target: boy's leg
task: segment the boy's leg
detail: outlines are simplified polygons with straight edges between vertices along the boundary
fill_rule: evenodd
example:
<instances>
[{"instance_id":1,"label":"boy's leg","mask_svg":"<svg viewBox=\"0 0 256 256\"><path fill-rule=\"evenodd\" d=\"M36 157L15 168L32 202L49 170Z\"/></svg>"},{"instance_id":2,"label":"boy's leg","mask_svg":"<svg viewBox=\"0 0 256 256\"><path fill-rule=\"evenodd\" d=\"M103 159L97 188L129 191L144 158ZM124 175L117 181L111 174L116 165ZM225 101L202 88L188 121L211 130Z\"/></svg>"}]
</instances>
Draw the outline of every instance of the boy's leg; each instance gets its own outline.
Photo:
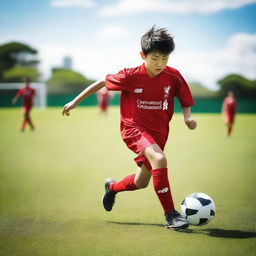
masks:
<instances>
[{"instance_id":1,"label":"boy's leg","mask_svg":"<svg viewBox=\"0 0 256 256\"><path fill-rule=\"evenodd\" d=\"M113 182L109 184L109 190L118 193L116 192L127 191L131 191L136 190L138 189L135 184L135 175L137 174L131 174L122 179L121 181L117 182Z\"/></svg>"},{"instance_id":2,"label":"boy's leg","mask_svg":"<svg viewBox=\"0 0 256 256\"><path fill-rule=\"evenodd\" d=\"M134 181L136 186L138 189L142 188L146 188L148 185L152 175L151 176L151 171L149 170L148 169L143 163L142 166L137 169L137 172L135 176L135 181Z\"/></svg>"},{"instance_id":3,"label":"boy's leg","mask_svg":"<svg viewBox=\"0 0 256 256\"><path fill-rule=\"evenodd\" d=\"M228 126L227 132L227 136L231 136L232 129L232 125L230 123Z\"/></svg>"},{"instance_id":4,"label":"boy's leg","mask_svg":"<svg viewBox=\"0 0 256 256\"><path fill-rule=\"evenodd\" d=\"M226 133L228 137L231 136L233 126L235 117L235 114L229 113L227 113L226 121L227 129Z\"/></svg>"},{"instance_id":5,"label":"boy's leg","mask_svg":"<svg viewBox=\"0 0 256 256\"><path fill-rule=\"evenodd\" d=\"M32 131L33 129L34 131L34 126L31 120L30 116L28 116L27 121Z\"/></svg>"},{"instance_id":6,"label":"boy's leg","mask_svg":"<svg viewBox=\"0 0 256 256\"><path fill-rule=\"evenodd\" d=\"M228 131L228 134L230 137L233 129L233 127L235 116L236 115L232 114L230 120Z\"/></svg>"},{"instance_id":7,"label":"boy's leg","mask_svg":"<svg viewBox=\"0 0 256 256\"><path fill-rule=\"evenodd\" d=\"M141 167L139 167L136 174L133 174L126 177L119 182L115 182L113 179L109 178L106 180L105 185L105 194L103 198L103 205L106 211L111 211L113 206L115 202L115 197L118 192L125 191L133 191L138 189L147 187L151 177L151 173L148 170L143 164Z\"/></svg>"},{"instance_id":8,"label":"boy's leg","mask_svg":"<svg viewBox=\"0 0 256 256\"><path fill-rule=\"evenodd\" d=\"M228 124L227 122L226 134L228 137L231 136L232 128L232 124L230 121Z\"/></svg>"},{"instance_id":9,"label":"boy's leg","mask_svg":"<svg viewBox=\"0 0 256 256\"><path fill-rule=\"evenodd\" d=\"M32 131L34 128L34 126L31 120L30 116L30 112L28 109L26 113L25 112L26 118L26 119Z\"/></svg>"},{"instance_id":10,"label":"boy's leg","mask_svg":"<svg viewBox=\"0 0 256 256\"><path fill-rule=\"evenodd\" d=\"M168 179L167 161L163 152L157 144L154 144L149 146L145 149L144 154L147 157L152 167L151 173L152 171L153 184L155 191L164 210L165 215L166 219L166 227L172 229L186 229L189 225L186 219L185 219L175 210Z\"/></svg>"},{"instance_id":11,"label":"boy's leg","mask_svg":"<svg viewBox=\"0 0 256 256\"><path fill-rule=\"evenodd\" d=\"M151 177L151 173L150 172L145 166L145 165L140 166L142 167L138 167L136 174L133 174L126 177L120 181L111 183L109 186L110 191L118 192L125 191L131 191L147 187Z\"/></svg>"},{"instance_id":12,"label":"boy's leg","mask_svg":"<svg viewBox=\"0 0 256 256\"><path fill-rule=\"evenodd\" d=\"M26 114L25 115L24 113L23 118L20 130L23 131L25 130L26 125L27 121Z\"/></svg>"},{"instance_id":13,"label":"boy's leg","mask_svg":"<svg viewBox=\"0 0 256 256\"><path fill-rule=\"evenodd\" d=\"M167 165L167 161L162 150L161 149L157 144L154 144L149 146L145 149L144 154L146 156L150 163L152 167L151 173L152 173L154 189L164 210L165 214L165 215L174 210L174 205L171 193L170 188L168 177Z\"/></svg>"}]
</instances>

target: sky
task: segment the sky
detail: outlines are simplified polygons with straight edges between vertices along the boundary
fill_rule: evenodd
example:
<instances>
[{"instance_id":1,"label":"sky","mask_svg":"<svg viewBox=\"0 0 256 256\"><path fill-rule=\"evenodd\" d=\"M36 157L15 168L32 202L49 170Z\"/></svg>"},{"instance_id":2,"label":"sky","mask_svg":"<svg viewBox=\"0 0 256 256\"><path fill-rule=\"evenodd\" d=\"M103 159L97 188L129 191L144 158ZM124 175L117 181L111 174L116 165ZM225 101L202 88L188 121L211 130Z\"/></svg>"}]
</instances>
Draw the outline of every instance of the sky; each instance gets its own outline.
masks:
<instances>
[{"instance_id":1,"label":"sky","mask_svg":"<svg viewBox=\"0 0 256 256\"><path fill-rule=\"evenodd\" d=\"M124 68L139 66L142 62L140 55L140 37L154 25L160 28L165 27L174 37L176 47L174 52L170 56L168 65L179 70L188 82L198 82L211 89L218 89L217 81L229 74L234 73L242 75L249 79L256 79L256 0L13 0L9 1L0 0L0 44L15 41L25 43L38 50L38 57L41 62L39 67L42 74L42 79L49 79L51 72L51 68L62 66L64 56L71 56L73 70L81 73L89 79L102 79L109 73L115 73Z\"/></svg>"}]
</instances>

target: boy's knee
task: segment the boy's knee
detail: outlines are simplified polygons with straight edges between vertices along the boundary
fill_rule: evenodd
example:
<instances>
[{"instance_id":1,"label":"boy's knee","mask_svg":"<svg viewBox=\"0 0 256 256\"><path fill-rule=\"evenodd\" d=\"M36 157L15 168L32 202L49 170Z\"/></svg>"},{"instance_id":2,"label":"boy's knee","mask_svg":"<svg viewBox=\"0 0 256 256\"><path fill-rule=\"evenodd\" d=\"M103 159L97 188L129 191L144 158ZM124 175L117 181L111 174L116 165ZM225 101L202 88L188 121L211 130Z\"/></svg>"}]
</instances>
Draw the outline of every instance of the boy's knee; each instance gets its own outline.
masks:
<instances>
[{"instance_id":1,"label":"boy's knee","mask_svg":"<svg viewBox=\"0 0 256 256\"><path fill-rule=\"evenodd\" d=\"M157 166L162 167L166 167L167 165L167 160L164 154L159 153L155 155L155 159L154 159Z\"/></svg>"}]
</instances>

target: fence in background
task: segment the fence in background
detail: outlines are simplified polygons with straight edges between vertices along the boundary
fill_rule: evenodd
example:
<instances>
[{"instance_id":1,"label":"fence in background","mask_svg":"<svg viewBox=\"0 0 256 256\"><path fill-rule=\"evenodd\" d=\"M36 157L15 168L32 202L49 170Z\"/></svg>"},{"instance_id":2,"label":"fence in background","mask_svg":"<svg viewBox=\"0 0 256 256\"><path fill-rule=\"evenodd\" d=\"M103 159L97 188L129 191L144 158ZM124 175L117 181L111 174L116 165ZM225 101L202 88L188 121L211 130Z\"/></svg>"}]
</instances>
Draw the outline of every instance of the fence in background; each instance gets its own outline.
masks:
<instances>
[{"instance_id":1,"label":"fence in background","mask_svg":"<svg viewBox=\"0 0 256 256\"><path fill-rule=\"evenodd\" d=\"M217 113L221 112L222 105L222 101L223 100L219 99L195 98L195 106L192 107L192 111L195 113ZM62 106L71 100L78 95L47 95L47 107L60 107ZM256 98L252 99L239 99L238 104L238 113L256 113ZM13 107L11 103L11 99L12 99L14 95L0 95L0 107ZM80 104L82 106L93 106L97 105L97 99L96 95L92 95ZM120 95L116 94L111 98L110 103L112 105L119 105ZM177 99L175 99L175 112L181 112L181 107L180 109L179 103ZM22 101L19 101L16 107L20 105Z\"/></svg>"}]
</instances>

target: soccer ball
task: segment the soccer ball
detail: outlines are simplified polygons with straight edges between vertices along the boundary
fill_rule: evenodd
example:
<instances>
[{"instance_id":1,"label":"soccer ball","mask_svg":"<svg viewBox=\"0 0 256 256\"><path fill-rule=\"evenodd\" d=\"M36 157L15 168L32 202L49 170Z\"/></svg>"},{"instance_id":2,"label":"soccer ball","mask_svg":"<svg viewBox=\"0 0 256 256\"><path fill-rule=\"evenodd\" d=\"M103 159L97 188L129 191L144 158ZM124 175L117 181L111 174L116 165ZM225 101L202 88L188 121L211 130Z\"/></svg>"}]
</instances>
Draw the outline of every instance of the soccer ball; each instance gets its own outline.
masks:
<instances>
[{"instance_id":1,"label":"soccer ball","mask_svg":"<svg viewBox=\"0 0 256 256\"><path fill-rule=\"evenodd\" d=\"M197 193L193 193L189 195L182 201L181 206L181 213L184 218L186 218L190 225L194 225L196 226L200 225L204 225L214 218L215 214L215 205L211 197L203 193L199 192Z\"/></svg>"}]
</instances>

